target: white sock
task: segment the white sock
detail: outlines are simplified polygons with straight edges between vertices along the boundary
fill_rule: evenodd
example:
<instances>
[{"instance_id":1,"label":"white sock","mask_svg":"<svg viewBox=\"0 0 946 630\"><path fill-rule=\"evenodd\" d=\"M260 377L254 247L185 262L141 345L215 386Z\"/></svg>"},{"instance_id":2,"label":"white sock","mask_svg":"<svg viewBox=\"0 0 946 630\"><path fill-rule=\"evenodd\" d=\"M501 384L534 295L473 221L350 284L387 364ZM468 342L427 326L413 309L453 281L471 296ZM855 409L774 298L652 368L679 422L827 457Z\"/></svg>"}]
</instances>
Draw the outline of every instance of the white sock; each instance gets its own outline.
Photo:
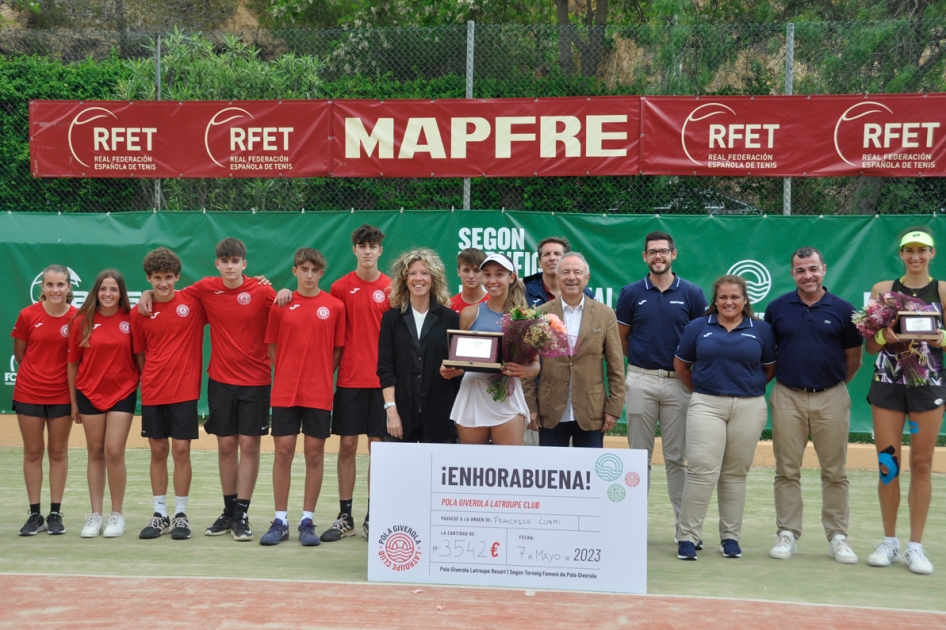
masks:
<instances>
[{"instance_id":1,"label":"white sock","mask_svg":"<svg viewBox=\"0 0 946 630\"><path fill-rule=\"evenodd\" d=\"M167 517L168 515L166 504L167 495L154 495L153 500L154 512L159 514L163 517Z\"/></svg>"},{"instance_id":2,"label":"white sock","mask_svg":"<svg viewBox=\"0 0 946 630\"><path fill-rule=\"evenodd\" d=\"M288 511L275 511L275 518L282 521L283 524L288 526Z\"/></svg>"},{"instance_id":3,"label":"white sock","mask_svg":"<svg viewBox=\"0 0 946 630\"><path fill-rule=\"evenodd\" d=\"M885 536L884 538L885 542L897 549L900 547L898 538L894 537L889 537Z\"/></svg>"},{"instance_id":4,"label":"white sock","mask_svg":"<svg viewBox=\"0 0 946 630\"><path fill-rule=\"evenodd\" d=\"M907 546L908 550L911 549L915 549L921 551L923 550L922 544L920 543L910 541Z\"/></svg>"},{"instance_id":5,"label":"white sock","mask_svg":"<svg viewBox=\"0 0 946 630\"><path fill-rule=\"evenodd\" d=\"M175 514L187 514L188 496L175 496L175 502L176 506L175 510Z\"/></svg>"},{"instance_id":6,"label":"white sock","mask_svg":"<svg viewBox=\"0 0 946 630\"><path fill-rule=\"evenodd\" d=\"M302 516L300 520L300 525L303 520L304 520L308 518L314 522L314 512L307 511L303 511Z\"/></svg>"},{"instance_id":7,"label":"white sock","mask_svg":"<svg viewBox=\"0 0 946 630\"><path fill-rule=\"evenodd\" d=\"M113 511L112 510L111 515L112 517L119 516L119 517L122 516L122 513Z\"/></svg>"}]
</instances>

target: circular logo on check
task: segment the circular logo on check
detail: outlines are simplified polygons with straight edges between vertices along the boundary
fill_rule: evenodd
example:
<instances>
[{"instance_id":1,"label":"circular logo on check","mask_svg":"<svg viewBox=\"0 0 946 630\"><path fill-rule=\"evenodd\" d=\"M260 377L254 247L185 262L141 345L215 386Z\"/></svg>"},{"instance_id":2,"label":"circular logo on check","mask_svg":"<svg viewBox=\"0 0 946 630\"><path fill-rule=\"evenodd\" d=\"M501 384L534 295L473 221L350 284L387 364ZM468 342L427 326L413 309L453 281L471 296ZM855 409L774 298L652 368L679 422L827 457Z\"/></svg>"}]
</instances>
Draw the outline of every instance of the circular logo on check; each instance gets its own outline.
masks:
<instances>
[{"instance_id":1,"label":"circular logo on check","mask_svg":"<svg viewBox=\"0 0 946 630\"><path fill-rule=\"evenodd\" d=\"M636 487L640 482L640 476L635 472L628 472L625 476L624 480L626 485L629 487Z\"/></svg>"},{"instance_id":2,"label":"circular logo on check","mask_svg":"<svg viewBox=\"0 0 946 630\"><path fill-rule=\"evenodd\" d=\"M251 300L251 295L247 292L241 292L237 297L238 303L242 305L248 305Z\"/></svg>"},{"instance_id":3,"label":"circular logo on check","mask_svg":"<svg viewBox=\"0 0 946 630\"><path fill-rule=\"evenodd\" d=\"M616 484L609 487L607 493L609 499L614 502L619 502L623 500L626 496L626 492L622 486Z\"/></svg>"},{"instance_id":4,"label":"circular logo on check","mask_svg":"<svg viewBox=\"0 0 946 630\"><path fill-rule=\"evenodd\" d=\"M596 460L595 469L597 476L601 479L609 482L617 480L621 475L623 471L623 465L620 459L615 455L608 453L602 455Z\"/></svg>"}]
</instances>

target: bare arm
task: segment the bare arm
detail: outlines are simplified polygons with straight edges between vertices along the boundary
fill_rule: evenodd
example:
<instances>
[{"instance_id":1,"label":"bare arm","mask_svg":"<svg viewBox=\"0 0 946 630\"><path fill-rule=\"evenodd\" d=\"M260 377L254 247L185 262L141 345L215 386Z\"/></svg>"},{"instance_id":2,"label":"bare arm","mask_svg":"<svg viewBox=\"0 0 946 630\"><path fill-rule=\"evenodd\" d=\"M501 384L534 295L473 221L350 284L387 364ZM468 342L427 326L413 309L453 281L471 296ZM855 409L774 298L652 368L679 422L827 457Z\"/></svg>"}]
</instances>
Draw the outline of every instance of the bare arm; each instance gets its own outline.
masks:
<instances>
[{"instance_id":1,"label":"bare arm","mask_svg":"<svg viewBox=\"0 0 946 630\"><path fill-rule=\"evenodd\" d=\"M775 363L766 365L762 365L766 376L766 383L769 383L774 378L775 372Z\"/></svg>"},{"instance_id":2,"label":"bare arm","mask_svg":"<svg viewBox=\"0 0 946 630\"><path fill-rule=\"evenodd\" d=\"M623 354L626 358L627 354L629 340L629 336L631 332L631 327L624 324L618 323L618 331L622 348Z\"/></svg>"},{"instance_id":3,"label":"bare arm","mask_svg":"<svg viewBox=\"0 0 946 630\"><path fill-rule=\"evenodd\" d=\"M70 396L71 408L71 416L76 424L82 424L81 416L78 410L76 391L76 381L78 369L78 363L67 363L67 378Z\"/></svg>"},{"instance_id":4,"label":"bare arm","mask_svg":"<svg viewBox=\"0 0 946 630\"><path fill-rule=\"evenodd\" d=\"M854 377L862 364L862 349L861 345L856 347L844 350L846 362L846 376L845 383L849 383Z\"/></svg>"},{"instance_id":5,"label":"bare arm","mask_svg":"<svg viewBox=\"0 0 946 630\"><path fill-rule=\"evenodd\" d=\"M403 426L396 406L392 405L386 409L387 425L387 431L393 437L399 439L403 439ZM395 402L395 385L383 388L382 393L385 403L391 403Z\"/></svg>"},{"instance_id":6,"label":"bare arm","mask_svg":"<svg viewBox=\"0 0 946 630\"><path fill-rule=\"evenodd\" d=\"M14 338L14 358L18 364L22 363L25 352L27 347L27 343L25 340Z\"/></svg>"},{"instance_id":7,"label":"bare arm","mask_svg":"<svg viewBox=\"0 0 946 630\"><path fill-rule=\"evenodd\" d=\"M150 318L152 314L151 308L153 304L153 291L149 289L150 290L143 291L137 305L137 308L140 315Z\"/></svg>"},{"instance_id":8,"label":"bare arm","mask_svg":"<svg viewBox=\"0 0 946 630\"><path fill-rule=\"evenodd\" d=\"M692 374L692 364L684 361L674 356L674 370L682 383L689 391L693 391ZM773 375L774 373L774 367L773 369Z\"/></svg>"}]
</instances>

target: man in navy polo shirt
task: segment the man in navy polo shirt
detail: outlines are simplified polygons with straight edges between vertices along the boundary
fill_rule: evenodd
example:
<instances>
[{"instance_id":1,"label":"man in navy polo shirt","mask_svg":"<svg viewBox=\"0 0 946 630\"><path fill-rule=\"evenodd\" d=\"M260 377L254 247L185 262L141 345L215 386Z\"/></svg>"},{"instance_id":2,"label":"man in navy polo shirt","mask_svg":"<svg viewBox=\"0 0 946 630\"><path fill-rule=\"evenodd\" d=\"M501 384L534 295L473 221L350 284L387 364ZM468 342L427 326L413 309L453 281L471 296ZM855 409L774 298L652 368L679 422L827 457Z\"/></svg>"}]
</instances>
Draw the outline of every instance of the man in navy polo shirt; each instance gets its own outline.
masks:
<instances>
[{"instance_id":1,"label":"man in navy polo shirt","mask_svg":"<svg viewBox=\"0 0 946 630\"><path fill-rule=\"evenodd\" d=\"M654 447L657 423L661 428L662 448L665 461L669 497L678 522L687 469L685 448L686 442L686 417L690 394L678 379L673 367L674 352L686 325L692 320L704 314L708 306L705 295L700 287L681 278L672 272L672 264L677 255L672 236L663 232L652 232L645 237L643 259L649 270L648 276L623 288L618 299L616 311L622 345L629 362L626 379L626 409L628 442L631 449L647 449L649 470Z\"/></svg>"},{"instance_id":2,"label":"man in navy polo shirt","mask_svg":"<svg viewBox=\"0 0 946 630\"><path fill-rule=\"evenodd\" d=\"M822 521L829 543L829 555L840 563L853 564L858 560L847 540L849 518L848 481L845 469L851 401L846 387L861 365L862 340L851 320L853 305L827 291L823 284L826 267L821 253L813 247L802 247L793 254L791 270L797 289L774 300L767 307L765 317L776 337L778 356L775 377L777 382L770 396L776 474L774 485L777 539L769 555L777 559L788 559L797 552L797 539L801 537L803 507L800 479L800 469L809 434L819 459L822 483Z\"/></svg>"}]
</instances>

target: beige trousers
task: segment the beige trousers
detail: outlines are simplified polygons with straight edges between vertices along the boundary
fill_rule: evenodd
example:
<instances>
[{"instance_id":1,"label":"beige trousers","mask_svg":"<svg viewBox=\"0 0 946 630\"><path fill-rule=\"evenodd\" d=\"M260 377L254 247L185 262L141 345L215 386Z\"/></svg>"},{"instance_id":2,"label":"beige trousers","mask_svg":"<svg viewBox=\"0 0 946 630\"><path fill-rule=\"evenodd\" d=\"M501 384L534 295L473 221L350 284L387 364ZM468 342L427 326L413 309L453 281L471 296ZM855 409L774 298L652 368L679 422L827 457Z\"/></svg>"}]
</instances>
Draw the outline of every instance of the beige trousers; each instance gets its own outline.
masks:
<instances>
[{"instance_id":1,"label":"beige trousers","mask_svg":"<svg viewBox=\"0 0 946 630\"><path fill-rule=\"evenodd\" d=\"M651 461L654 449L656 428L660 424L663 455L665 460L668 492L675 516L675 521L679 522L683 491L687 475L686 450L686 436L687 410L690 399L690 393L678 378L674 378L640 374L629 370L626 377L626 400L627 433L629 449L647 449L648 483L649 490Z\"/></svg>"},{"instance_id":2,"label":"beige trousers","mask_svg":"<svg viewBox=\"0 0 946 630\"><path fill-rule=\"evenodd\" d=\"M764 396L745 398L707 395L694 393L691 398L687 419L686 449L688 462L688 472L684 489L677 539L697 543L703 537L703 525L714 486L717 490L720 540L729 539L740 540L746 494L746 479L754 457L755 449L767 419L767 409Z\"/></svg>"},{"instance_id":3,"label":"beige trousers","mask_svg":"<svg viewBox=\"0 0 946 630\"><path fill-rule=\"evenodd\" d=\"M790 530L797 540L801 535L803 511L800 471L805 449L810 436L820 464L822 486L822 523L829 542L836 534L847 534L849 519L849 484L845 469L849 430L851 401L846 385L842 383L823 392L810 394L793 390L777 382L770 397L772 413L773 447L776 461L774 488L777 531Z\"/></svg>"}]
</instances>

